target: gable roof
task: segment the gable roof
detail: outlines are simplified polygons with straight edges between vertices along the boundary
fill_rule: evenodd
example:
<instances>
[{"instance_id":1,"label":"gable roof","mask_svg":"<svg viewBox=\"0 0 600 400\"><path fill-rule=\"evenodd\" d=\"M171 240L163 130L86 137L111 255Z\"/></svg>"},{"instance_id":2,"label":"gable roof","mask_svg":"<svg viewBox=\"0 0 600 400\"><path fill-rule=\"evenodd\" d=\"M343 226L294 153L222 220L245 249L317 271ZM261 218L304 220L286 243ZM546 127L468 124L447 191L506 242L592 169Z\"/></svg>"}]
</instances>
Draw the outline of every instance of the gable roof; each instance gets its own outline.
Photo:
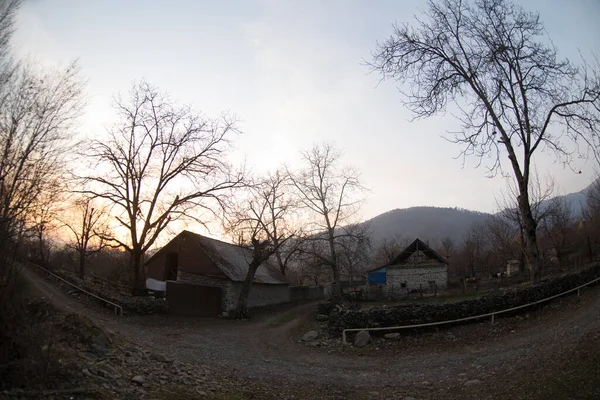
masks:
<instances>
[{"instance_id":1,"label":"gable roof","mask_svg":"<svg viewBox=\"0 0 600 400\"><path fill-rule=\"evenodd\" d=\"M402 264L406 261L415 253L420 251L426 255L430 259L432 259L444 264L449 264L447 260L432 249L426 244L418 238L409 245L397 256L388 263L382 266L379 266L369 271L371 272L386 266L398 265Z\"/></svg>"},{"instance_id":2,"label":"gable roof","mask_svg":"<svg viewBox=\"0 0 600 400\"><path fill-rule=\"evenodd\" d=\"M401 264L407 260L411 256L415 253L419 251L425 254L429 259L433 259L438 261L441 263L448 264L448 262L445 258L441 256L422 241L417 238L387 265L396 265Z\"/></svg>"},{"instance_id":3,"label":"gable roof","mask_svg":"<svg viewBox=\"0 0 600 400\"><path fill-rule=\"evenodd\" d=\"M171 241L177 240L184 235L192 239L192 245L200 247L207 256L223 273L228 278L236 282L243 282L247 274L249 265L252 259L252 249L235 245L218 240L206 237L192 232L184 230ZM289 284L288 279L271 263L268 261L261 264L256 271L253 283L280 284ZM146 262L148 263L158 254L163 250L161 249Z\"/></svg>"}]
</instances>

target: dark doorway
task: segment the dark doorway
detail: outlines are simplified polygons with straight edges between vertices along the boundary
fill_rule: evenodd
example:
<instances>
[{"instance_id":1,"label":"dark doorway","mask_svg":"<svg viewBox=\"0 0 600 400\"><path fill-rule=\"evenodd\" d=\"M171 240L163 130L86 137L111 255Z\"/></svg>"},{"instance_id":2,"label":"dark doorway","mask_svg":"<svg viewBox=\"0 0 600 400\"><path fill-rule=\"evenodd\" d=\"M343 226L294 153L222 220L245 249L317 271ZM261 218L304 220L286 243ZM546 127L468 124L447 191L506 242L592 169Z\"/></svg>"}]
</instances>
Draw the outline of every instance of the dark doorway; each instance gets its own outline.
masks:
<instances>
[{"instance_id":1,"label":"dark doorway","mask_svg":"<svg viewBox=\"0 0 600 400\"><path fill-rule=\"evenodd\" d=\"M167 288L166 295L170 314L189 315L204 317L217 317L221 312L221 288L217 287L211 287L189 284L174 282L167 282Z\"/></svg>"},{"instance_id":2,"label":"dark doorway","mask_svg":"<svg viewBox=\"0 0 600 400\"><path fill-rule=\"evenodd\" d=\"M172 252L166 255L165 270L165 280L177 281L178 261L178 253Z\"/></svg>"}]
</instances>

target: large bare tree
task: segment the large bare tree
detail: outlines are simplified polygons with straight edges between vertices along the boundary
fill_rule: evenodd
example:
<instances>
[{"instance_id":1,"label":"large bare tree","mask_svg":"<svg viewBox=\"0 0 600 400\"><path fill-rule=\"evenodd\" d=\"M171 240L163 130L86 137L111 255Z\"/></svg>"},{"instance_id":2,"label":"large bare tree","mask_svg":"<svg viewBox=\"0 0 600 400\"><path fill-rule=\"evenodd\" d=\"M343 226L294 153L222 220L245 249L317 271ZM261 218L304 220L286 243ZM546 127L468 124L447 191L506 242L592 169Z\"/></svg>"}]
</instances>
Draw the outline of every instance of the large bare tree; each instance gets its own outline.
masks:
<instances>
[{"instance_id":1,"label":"large bare tree","mask_svg":"<svg viewBox=\"0 0 600 400\"><path fill-rule=\"evenodd\" d=\"M3 85L0 102L0 151L2 155L0 162L0 218L5 221L16 221L25 218L39 203L50 189L55 187L65 166L64 162L68 144L73 132L74 123L81 111L83 86L78 74L78 67L73 64L63 70L40 71L31 65L21 65L11 73L10 79Z\"/></svg>"},{"instance_id":2,"label":"large bare tree","mask_svg":"<svg viewBox=\"0 0 600 400\"><path fill-rule=\"evenodd\" d=\"M222 195L243 183L242 173L232 173L226 157L231 145L229 139L236 131L235 121L226 116L217 120L206 119L193 112L190 107L178 105L145 81L133 86L128 101L117 99L115 105L120 121L110 129L106 138L91 140L85 153L97 172L82 176L87 188L82 193L103 199L112 205L112 211L120 225L126 232L126 237L115 235L109 237L130 254L136 285L140 285L143 278L143 255L156 241L163 230L174 221L191 218L201 223L206 223L206 213L214 213L221 207Z\"/></svg>"},{"instance_id":3,"label":"large bare tree","mask_svg":"<svg viewBox=\"0 0 600 400\"><path fill-rule=\"evenodd\" d=\"M523 226L525 260L530 269L532 282L539 281L539 259L535 219L532 214L528 188L533 157L536 152L547 148L568 162L572 152L569 143L598 144L600 80L597 71L591 71L585 64L579 69L568 60L559 59L557 50L547 38L538 14L529 12L507 0L430 0L423 19L417 19L413 25L396 25L390 38L378 44L373 54L371 65L385 79L390 79L406 85L402 91L404 103L417 118L431 116L445 110L450 102L456 106L462 127L461 131L451 136L451 140L464 146L462 154L492 159L490 170L493 176L502 166L506 155L518 186L518 204Z\"/></svg>"},{"instance_id":4,"label":"large bare tree","mask_svg":"<svg viewBox=\"0 0 600 400\"><path fill-rule=\"evenodd\" d=\"M306 233L306 240L323 242L326 246L326 251L319 254L312 254L321 260L322 264L326 265L332 269L334 284L333 296L337 298L341 297L340 276L340 262L338 258L339 247L342 239L353 234L342 227L351 224L362 203L362 197L358 194L365 189L360 182L358 173L352 168L341 165L341 154L332 144L319 144L302 153L304 165L302 169L295 173L290 175L292 181L298 192L300 200L308 212L310 221ZM308 251L325 247L309 245L304 247Z\"/></svg>"},{"instance_id":5,"label":"large bare tree","mask_svg":"<svg viewBox=\"0 0 600 400\"><path fill-rule=\"evenodd\" d=\"M248 263L248 271L239 296L236 314L237 318L242 319L248 317L247 301L256 272L260 266L273 256L276 260L282 273L284 273L286 260L282 254L282 248L293 237L297 234L292 222L295 212L296 203L291 193L288 175L278 170L247 188L245 197L237 202L228 212L224 221L224 227L239 245L247 246L252 249L252 256Z\"/></svg>"}]
</instances>

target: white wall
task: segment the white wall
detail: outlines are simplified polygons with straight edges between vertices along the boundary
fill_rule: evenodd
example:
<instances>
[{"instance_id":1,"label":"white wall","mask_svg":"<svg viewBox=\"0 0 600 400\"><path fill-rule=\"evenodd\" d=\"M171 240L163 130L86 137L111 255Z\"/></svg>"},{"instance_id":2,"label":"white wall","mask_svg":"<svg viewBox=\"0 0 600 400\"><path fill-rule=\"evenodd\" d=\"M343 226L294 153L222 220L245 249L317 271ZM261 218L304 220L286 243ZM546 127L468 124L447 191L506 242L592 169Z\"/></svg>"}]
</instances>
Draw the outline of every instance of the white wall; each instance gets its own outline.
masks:
<instances>
[{"instance_id":1,"label":"white wall","mask_svg":"<svg viewBox=\"0 0 600 400\"><path fill-rule=\"evenodd\" d=\"M442 264L433 264L435 265L420 266L412 265L404 266L397 268L388 266L387 271L385 292L389 297L405 295L408 291L422 289L430 291L430 281L434 281L437 285L438 290L447 288L448 276L448 269L446 265ZM404 289L401 285L406 282L406 286Z\"/></svg>"}]
</instances>

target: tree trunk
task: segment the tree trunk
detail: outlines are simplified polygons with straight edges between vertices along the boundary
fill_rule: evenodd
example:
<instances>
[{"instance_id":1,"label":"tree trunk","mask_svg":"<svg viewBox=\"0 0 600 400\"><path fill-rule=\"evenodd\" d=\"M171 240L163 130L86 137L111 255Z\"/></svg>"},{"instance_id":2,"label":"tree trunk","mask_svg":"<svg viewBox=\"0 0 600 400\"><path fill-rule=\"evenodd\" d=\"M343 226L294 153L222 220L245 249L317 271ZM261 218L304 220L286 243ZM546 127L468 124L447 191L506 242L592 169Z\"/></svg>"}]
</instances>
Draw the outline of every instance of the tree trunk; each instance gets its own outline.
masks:
<instances>
[{"instance_id":1,"label":"tree trunk","mask_svg":"<svg viewBox=\"0 0 600 400\"><path fill-rule=\"evenodd\" d=\"M80 250L79 255L79 278L83 280L85 279L85 250Z\"/></svg>"},{"instance_id":2,"label":"tree trunk","mask_svg":"<svg viewBox=\"0 0 600 400\"><path fill-rule=\"evenodd\" d=\"M286 269L286 267L282 259L281 253L279 249L279 245L278 241L274 240L275 253L276 259L280 268L280 272L284 275L285 275Z\"/></svg>"},{"instance_id":3,"label":"tree trunk","mask_svg":"<svg viewBox=\"0 0 600 400\"><path fill-rule=\"evenodd\" d=\"M133 290L133 294L136 295L143 289L145 289L145 283L143 282L142 267L142 255L141 250L133 249L131 256L131 266L133 269L134 275Z\"/></svg>"},{"instance_id":4,"label":"tree trunk","mask_svg":"<svg viewBox=\"0 0 600 400\"><path fill-rule=\"evenodd\" d=\"M533 216L529 202L529 199L526 186L523 190L522 186L518 198L518 203L523 227L522 232L524 247L525 262L530 272L530 282L535 284L539 282L541 278L540 264L538 244L537 243L536 222Z\"/></svg>"},{"instance_id":5,"label":"tree trunk","mask_svg":"<svg viewBox=\"0 0 600 400\"><path fill-rule=\"evenodd\" d=\"M249 265L249 268L238 299L238 304L236 312L236 319L244 319L248 318L247 301L248 297L256 271L261 263L261 261L254 258Z\"/></svg>"},{"instance_id":6,"label":"tree trunk","mask_svg":"<svg viewBox=\"0 0 600 400\"><path fill-rule=\"evenodd\" d=\"M334 284L332 287L332 297L334 301L340 301L342 297L342 291L341 287L339 267L337 261L337 256L336 252L335 247L333 228L328 228L328 235L330 251L332 273L333 271Z\"/></svg>"}]
</instances>

